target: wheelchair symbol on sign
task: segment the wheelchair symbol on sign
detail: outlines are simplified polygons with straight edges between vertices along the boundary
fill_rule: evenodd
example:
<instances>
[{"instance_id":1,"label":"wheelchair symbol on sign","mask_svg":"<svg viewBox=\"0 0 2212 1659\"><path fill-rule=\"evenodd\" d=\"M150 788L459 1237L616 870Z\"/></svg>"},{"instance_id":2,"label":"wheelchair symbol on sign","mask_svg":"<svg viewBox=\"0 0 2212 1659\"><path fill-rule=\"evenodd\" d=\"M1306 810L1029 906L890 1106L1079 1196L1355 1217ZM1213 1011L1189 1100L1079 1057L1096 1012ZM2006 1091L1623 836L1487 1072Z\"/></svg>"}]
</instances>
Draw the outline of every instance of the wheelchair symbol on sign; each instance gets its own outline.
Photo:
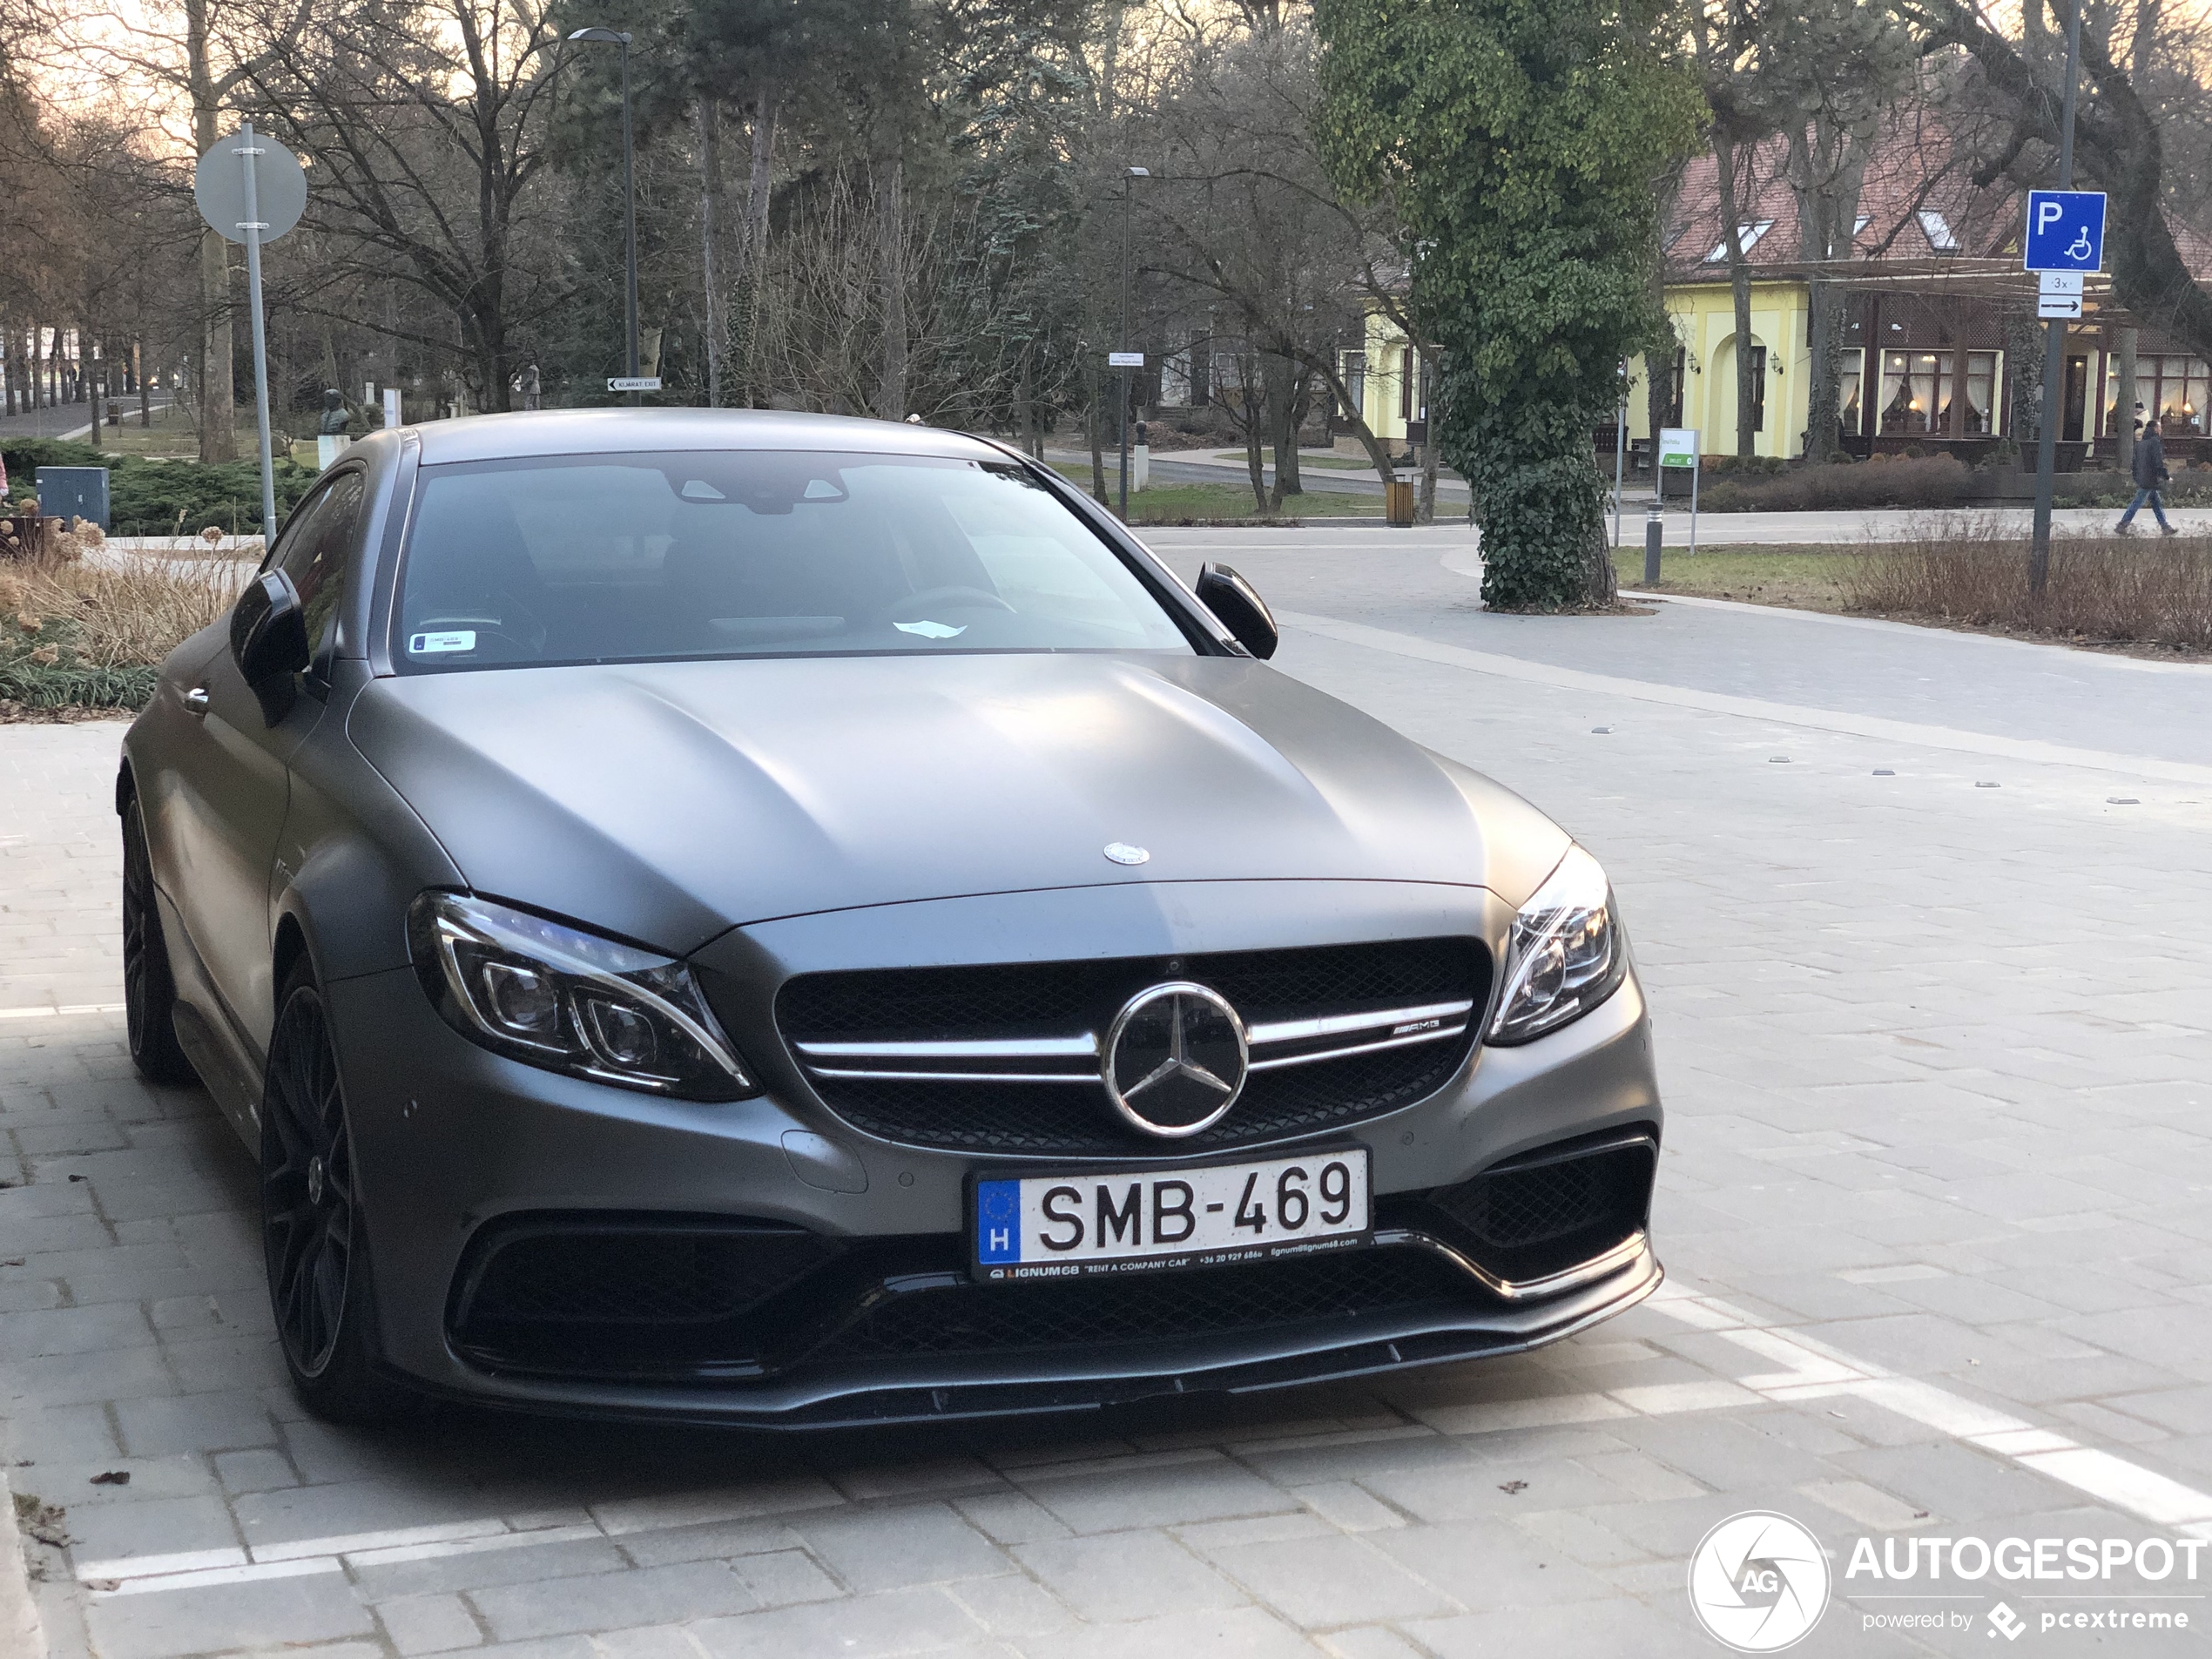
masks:
<instances>
[{"instance_id":1,"label":"wheelchair symbol on sign","mask_svg":"<svg viewBox=\"0 0 2212 1659\"><path fill-rule=\"evenodd\" d=\"M2065 249L2063 256L2078 262L2086 261L2091 258L2094 251L2085 226L2078 230L2076 239Z\"/></svg>"}]
</instances>

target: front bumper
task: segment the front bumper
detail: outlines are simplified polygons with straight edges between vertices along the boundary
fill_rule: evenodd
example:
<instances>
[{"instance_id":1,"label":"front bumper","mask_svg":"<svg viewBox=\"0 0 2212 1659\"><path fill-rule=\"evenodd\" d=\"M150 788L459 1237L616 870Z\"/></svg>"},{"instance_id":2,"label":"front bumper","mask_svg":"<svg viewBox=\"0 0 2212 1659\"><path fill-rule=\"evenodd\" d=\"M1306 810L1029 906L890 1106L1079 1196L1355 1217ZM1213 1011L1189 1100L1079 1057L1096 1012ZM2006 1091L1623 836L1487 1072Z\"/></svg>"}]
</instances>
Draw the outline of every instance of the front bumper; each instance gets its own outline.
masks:
<instances>
[{"instance_id":1,"label":"front bumper","mask_svg":"<svg viewBox=\"0 0 2212 1659\"><path fill-rule=\"evenodd\" d=\"M820 1342L792 1363L550 1366L472 1339L462 1327L471 1271L488 1240L541 1217L657 1217L801 1230L872 1270L823 1301L823 1318L903 1298L934 1309L968 1285L959 1270L967 1176L999 1159L893 1144L858 1134L813 1099L768 1024L732 1034L768 1078L767 1096L719 1105L668 1101L530 1069L477 1049L438 1019L410 971L339 981L327 987L374 1264L381 1350L388 1366L423 1390L526 1409L799 1426L1077 1409L1160 1395L1260 1389L1523 1349L1556 1339L1631 1305L1657 1285L1661 1272L1636 1217L1572 1271L1502 1272L1435 1243L1451 1231L1419 1212L1419 1197L1562 1142L1658 1136L1661 1118L1645 1006L1634 974L1601 1009L1534 1044L1476 1051L1449 1083L1428 1098L1336 1133L1370 1148L1381 1236L1370 1266L1413 1274L1420 1291L1237 1329L1167 1329L960 1352L938 1344ZM1251 883L1231 896L1190 887L1140 917L1130 893L1025 895L1008 900L912 906L867 936L895 962L965 919L985 949L1014 936L1083 939L1111 952L1198 948L1251 908ZM1290 941L1452 928L1495 941L1510 918L1482 892L1302 882L1263 914ZM767 981L848 954L857 920L849 913L732 935L734 964Z\"/></svg>"}]
</instances>

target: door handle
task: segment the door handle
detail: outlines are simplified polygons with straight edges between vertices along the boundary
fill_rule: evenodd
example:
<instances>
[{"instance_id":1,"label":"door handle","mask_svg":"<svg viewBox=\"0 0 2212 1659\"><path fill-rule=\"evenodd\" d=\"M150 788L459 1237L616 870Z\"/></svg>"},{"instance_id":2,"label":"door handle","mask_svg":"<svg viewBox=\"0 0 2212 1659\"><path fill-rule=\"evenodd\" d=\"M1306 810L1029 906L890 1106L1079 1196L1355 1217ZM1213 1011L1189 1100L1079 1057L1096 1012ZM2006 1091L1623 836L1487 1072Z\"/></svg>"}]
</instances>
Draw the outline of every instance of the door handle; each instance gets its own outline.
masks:
<instances>
[{"instance_id":1,"label":"door handle","mask_svg":"<svg viewBox=\"0 0 2212 1659\"><path fill-rule=\"evenodd\" d=\"M211 696L208 688L203 686L193 688L184 694L183 702L187 711L196 717L203 717L208 712L211 703Z\"/></svg>"}]
</instances>

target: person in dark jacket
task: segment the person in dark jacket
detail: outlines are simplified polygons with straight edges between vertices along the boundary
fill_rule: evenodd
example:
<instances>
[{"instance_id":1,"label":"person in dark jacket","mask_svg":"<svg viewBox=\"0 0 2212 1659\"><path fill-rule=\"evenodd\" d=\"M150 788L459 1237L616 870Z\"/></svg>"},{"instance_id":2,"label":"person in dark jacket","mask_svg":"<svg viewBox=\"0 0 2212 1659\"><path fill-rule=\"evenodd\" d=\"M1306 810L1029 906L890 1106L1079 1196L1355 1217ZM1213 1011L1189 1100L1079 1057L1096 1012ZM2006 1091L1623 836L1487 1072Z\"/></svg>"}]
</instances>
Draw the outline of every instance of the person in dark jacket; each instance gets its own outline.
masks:
<instances>
[{"instance_id":1,"label":"person in dark jacket","mask_svg":"<svg viewBox=\"0 0 2212 1659\"><path fill-rule=\"evenodd\" d=\"M2137 487L2135 496L2117 523L2119 533L2132 533L2132 523L2137 511L2148 502L2164 535L2172 536L2180 532L2166 520L2161 489L2169 475L2164 459L2158 421L2154 417L2147 421L2133 450L2133 479Z\"/></svg>"}]
</instances>

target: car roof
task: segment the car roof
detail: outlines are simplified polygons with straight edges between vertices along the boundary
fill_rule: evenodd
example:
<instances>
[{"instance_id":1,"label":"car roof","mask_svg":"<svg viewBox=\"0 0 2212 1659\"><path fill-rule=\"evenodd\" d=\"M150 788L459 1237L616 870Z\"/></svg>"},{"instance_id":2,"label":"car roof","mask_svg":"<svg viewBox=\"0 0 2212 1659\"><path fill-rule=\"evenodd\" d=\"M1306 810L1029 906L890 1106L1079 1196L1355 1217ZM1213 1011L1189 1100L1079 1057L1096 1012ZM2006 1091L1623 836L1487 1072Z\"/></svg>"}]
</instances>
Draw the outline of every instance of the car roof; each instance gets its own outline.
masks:
<instances>
[{"instance_id":1,"label":"car roof","mask_svg":"<svg viewBox=\"0 0 2212 1659\"><path fill-rule=\"evenodd\" d=\"M1003 452L968 435L913 423L786 411L740 409L599 408L486 415L415 425L423 465L553 455L735 449L837 451L968 459L1003 459Z\"/></svg>"}]
</instances>

